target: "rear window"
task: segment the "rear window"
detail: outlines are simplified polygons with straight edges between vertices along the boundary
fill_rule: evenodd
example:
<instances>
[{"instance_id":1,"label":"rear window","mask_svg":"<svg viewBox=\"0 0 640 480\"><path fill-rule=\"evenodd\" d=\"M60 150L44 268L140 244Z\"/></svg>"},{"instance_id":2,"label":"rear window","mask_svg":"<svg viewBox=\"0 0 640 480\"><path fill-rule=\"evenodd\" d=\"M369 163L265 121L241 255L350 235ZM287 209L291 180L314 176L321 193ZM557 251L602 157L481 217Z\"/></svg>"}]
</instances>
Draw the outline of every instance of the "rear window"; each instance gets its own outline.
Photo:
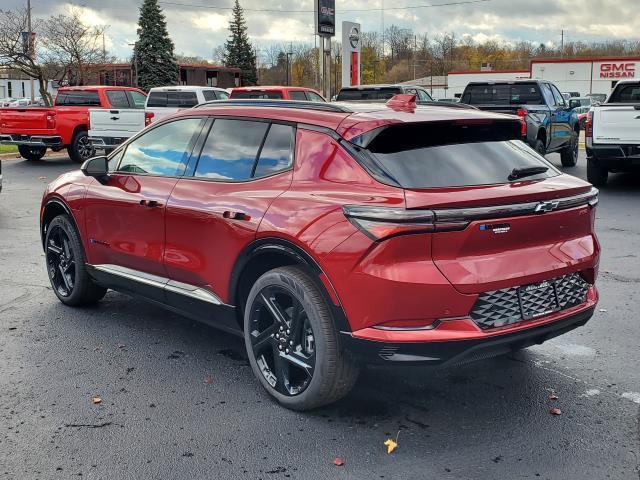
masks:
<instances>
[{"instance_id":1,"label":"rear window","mask_svg":"<svg viewBox=\"0 0 640 480\"><path fill-rule=\"evenodd\" d=\"M97 91L85 91L79 90L77 91L67 91L59 92L56 101L56 106L100 106L100 99Z\"/></svg>"},{"instance_id":2,"label":"rear window","mask_svg":"<svg viewBox=\"0 0 640 480\"><path fill-rule=\"evenodd\" d=\"M277 91L233 91L230 97L232 99L282 99L283 97L281 92Z\"/></svg>"},{"instance_id":3,"label":"rear window","mask_svg":"<svg viewBox=\"0 0 640 480\"><path fill-rule=\"evenodd\" d=\"M469 85L465 90L461 102L473 105L512 105L525 104L534 105L543 104L542 98L537 84L532 83L530 84L503 84Z\"/></svg>"},{"instance_id":4,"label":"rear window","mask_svg":"<svg viewBox=\"0 0 640 480\"><path fill-rule=\"evenodd\" d=\"M386 88L354 89L342 89L338 94L337 101L347 101L370 100L388 100L397 94L402 93L400 88L396 87L384 87Z\"/></svg>"},{"instance_id":5,"label":"rear window","mask_svg":"<svg viewBox=\"0 0 640 480\"><path fill-rule=\"evenodd\" d=\"M215 91L211 90L203 90L202 93L205 100L206 101L210 101L217 100L216 93Z\"/></svg>"},{"instance_id":6,"label":"rear window","mask_svg":"<svg viewBox=\"0 0 640 480\"><path fill-rule=\"evenodd\" d=\"M390 180L404 188L416 189L469 186L508 183L510 174L514 168L544 166L549 168L547 172L524 178L519 181L547 178L559 174L548 162L519 139L519 124L515 122L493 122L485 124L467 124L440 122L436 123L389 126L371 141L365 152L365 159L373 164L367 169L371 172L383 172L385 178L377 178L385 183Z\"/></svg>"},{"instance_id":7,"label":"rear window","mask_svg":"<svg viewBox=\"0 0 640 480\"><path fill-rule=\"evenodd\" d=\"M629 84L627 85L618 86L614 91L611 97L607 103L640 103L640 84Z\"/></svg>"},{"instance_id":8,"label":"rear window","mask_svg":"<svg viewBox=\"0 0 640 480\"><path fill-rule=\"evenodd\" d=\"M154 91L149 94L147 102L147 107L164 108L164 107L173 108L191 108L198 104L197 96L195 92L190 92L178 91L158 92Z\"/></svg>"}]
</instances>

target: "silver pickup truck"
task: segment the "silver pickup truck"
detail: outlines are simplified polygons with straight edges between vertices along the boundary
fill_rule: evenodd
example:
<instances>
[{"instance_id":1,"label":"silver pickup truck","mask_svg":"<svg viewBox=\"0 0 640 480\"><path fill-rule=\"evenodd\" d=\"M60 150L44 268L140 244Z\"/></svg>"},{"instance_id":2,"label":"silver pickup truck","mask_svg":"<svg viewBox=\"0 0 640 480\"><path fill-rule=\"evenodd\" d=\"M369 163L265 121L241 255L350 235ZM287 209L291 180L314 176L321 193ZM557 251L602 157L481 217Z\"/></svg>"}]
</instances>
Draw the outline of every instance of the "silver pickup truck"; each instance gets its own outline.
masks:
<instances>
[{"instance_id":1,"label":"silver pickup truck","mask_svg":"<svg viewBox=\"0 0 640 480\"><path fill-rule=\"evenodd\" d=\"M620 80L608 98L604 103L592 107L589 112L585 127L585 133L587 157L587 178L594 185L601 186L606 184L609 172L629 171L635 169L640 169L640 80Z\"/></svg>"}]
</instances>

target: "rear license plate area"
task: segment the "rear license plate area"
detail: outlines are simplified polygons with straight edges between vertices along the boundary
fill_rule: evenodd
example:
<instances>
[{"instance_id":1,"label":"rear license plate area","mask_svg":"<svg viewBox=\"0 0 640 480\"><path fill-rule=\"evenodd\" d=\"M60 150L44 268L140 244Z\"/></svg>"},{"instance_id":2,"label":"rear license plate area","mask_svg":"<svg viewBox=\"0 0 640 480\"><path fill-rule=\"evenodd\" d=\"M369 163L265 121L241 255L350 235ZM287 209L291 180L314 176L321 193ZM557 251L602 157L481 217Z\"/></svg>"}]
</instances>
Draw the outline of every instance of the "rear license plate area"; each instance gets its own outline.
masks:
<instances>
[{"instance_id":1,"label":"rear license plate area","mask_svg":"<svg viewBox=\"0 0 640 480\"><path fill-rule=\"evenodd\" d=\"M518 288L518 293L523 319L530 319L546 315L560 310L553 280L544 282L522 286Z\"/></svg>"}]
</instances>

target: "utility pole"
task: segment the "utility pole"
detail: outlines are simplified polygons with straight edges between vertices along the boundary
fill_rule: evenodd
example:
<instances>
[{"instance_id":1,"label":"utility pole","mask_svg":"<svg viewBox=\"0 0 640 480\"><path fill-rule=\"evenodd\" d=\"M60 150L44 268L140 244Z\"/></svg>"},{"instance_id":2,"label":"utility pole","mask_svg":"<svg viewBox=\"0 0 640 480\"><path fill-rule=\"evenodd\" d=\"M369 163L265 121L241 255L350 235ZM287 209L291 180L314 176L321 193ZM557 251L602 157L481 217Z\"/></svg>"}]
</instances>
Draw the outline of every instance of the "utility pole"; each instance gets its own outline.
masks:
<instances>
[{"instance_id":1,"label":"utility pole","mask_svg":"<svg viewBox=\"0 0 640 480\"><path fill-rule=\"evenodd\" d=\"M414 41L413 60L413 78L415 81L416 77L416 65L417 61L416 57L417 51L417 37L418 36L414 35Z\"/></svg>"},{"instance_id":2,"label":"utility pole","mask_svg":"<svg viewBox=\"0 0 640 480\"><path fill-rule=\"evenodd\" d=\"M561 60L564 56L564 31L562 28L561 33Z\"/></svg>"},{"instance_id":3,"label":"utility pole","mask_svg":"<svg viewBox=\"0 0 640 480\"><path fill-rule=\"evenodd\" d=\"M27 38L28 52L29 56L33 61L34 55L34 47L32 33L31 8L31 0L27 0L27 21L28 33ZM32 105L35 102L34 81L33 77L30 76L30 101Z\"/></svg>"}]
</instances>

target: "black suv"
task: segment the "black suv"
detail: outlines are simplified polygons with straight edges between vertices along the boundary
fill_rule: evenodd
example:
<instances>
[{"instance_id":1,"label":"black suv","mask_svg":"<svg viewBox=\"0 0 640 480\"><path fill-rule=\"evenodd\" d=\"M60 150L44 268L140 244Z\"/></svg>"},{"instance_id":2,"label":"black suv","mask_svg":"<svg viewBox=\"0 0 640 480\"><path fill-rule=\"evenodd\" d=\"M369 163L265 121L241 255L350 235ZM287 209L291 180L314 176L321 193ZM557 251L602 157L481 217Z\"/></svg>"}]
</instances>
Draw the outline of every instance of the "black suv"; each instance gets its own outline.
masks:
<instances>
[{"instance_id":1,"label":"black suv","mask_svg":"<svg viewBox=\"0 0 640 480\"><path fill-rule=\"evenodd\" d=\"M563 167L571 167L576 165L578 157L578 144L580 128L578 117L555 85L551 82L539 80L518 80L514 81L493 81L469 83L463 92L460 102L484 110L519 115L522 120L522 139L542 155L559 151Z\"/></svg>"},{"instance_id":2,"label":"black suv","mask_svg":"<svg viewBox=\"0 0 640 480\"><path fill-rule=\"evenodd\" d=\"M433 98L423 87L411 85L402 85L380 84L378 85L361 85L341 88L336 98L336 101L346 101L350 102L357 101L385 101L390 99L397 94L415 94L417 103L426 102L433 102Z\"/></svg>"}]
</instances>

